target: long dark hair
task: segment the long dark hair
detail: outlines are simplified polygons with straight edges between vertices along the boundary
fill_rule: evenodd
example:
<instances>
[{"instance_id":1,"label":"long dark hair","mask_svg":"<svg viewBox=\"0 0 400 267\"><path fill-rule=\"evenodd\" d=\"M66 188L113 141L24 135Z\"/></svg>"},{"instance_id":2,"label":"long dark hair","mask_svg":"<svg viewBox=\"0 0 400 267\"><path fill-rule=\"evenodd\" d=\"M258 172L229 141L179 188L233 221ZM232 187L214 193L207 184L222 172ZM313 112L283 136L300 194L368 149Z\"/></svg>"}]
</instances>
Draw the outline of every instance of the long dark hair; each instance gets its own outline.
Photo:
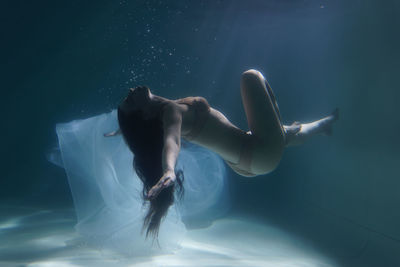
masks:
<instances>
[{"instance_id":1,"label":"long dark hair","mask_svg":"<svg viewBox=\"0 0 400 267\"><path fill-rule=\"evenodd\" d=\"M160 117L161 113L162 105L160 105L160 115L149 119L144 119L142 111L133 111L127 112L118 107L118 117L119 125L125 141L134 155L133 166L138 176L143 183L142 196L144 201L148 200L147 195L149 191L159 180L163 176L162 161L163 139L163 128L162 121ZM180 170L175 172L176 176L176 180L175 185L162 190L156 198L150 200L149 208L144 219L143 228L146 232L146 239L149 235L157 239L161 221L166 215L169 207L173 204L175 188L177 188L178 197L183 195L183 188L182 184L184 179L183 172Z\"/></svg>"}]
</instances>

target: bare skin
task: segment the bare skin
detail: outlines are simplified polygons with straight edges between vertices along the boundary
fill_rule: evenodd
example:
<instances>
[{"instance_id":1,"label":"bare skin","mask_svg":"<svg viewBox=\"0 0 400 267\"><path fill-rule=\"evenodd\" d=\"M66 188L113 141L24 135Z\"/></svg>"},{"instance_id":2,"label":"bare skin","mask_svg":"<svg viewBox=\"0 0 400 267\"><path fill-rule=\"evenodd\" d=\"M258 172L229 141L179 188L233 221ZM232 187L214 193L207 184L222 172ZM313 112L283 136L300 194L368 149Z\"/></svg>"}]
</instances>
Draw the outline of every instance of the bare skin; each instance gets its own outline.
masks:
<instances>
[{"instance_id":1,"label":"bare skin","mask_svg":"<svg viewBox=\"0 0 400 267\"><path fill-rule=\"evenodd\" d=\"M218 110L211 108L203 128L192 142L212 150L222 157L234 171L245 176L253 176L268 173L275 169L279 162L285 147L304 143L309 138L318 134L329 134L333 123L337 120L338 116L337 110L331 115L315 122L303 124L295 123L287 126L282 124L277 104L271 88L260 72L252 69L243 73L241 81L241 89L242 99L250 131L245 131L235 126ZM158 115L159 105L168 102L163 108L164 145L162 159L164 174L156 185L152 187L148 194L149 199L154 198L165 188L173 185L176 179L174 170L180 149L180 138L190 131L196 118L195 112L191 106L178 103L180 100L171 100L154 95L147 89L131 89L131 92L119 107L125 109L141 109L148 118ZM243 153L250 159L247 164L243 164ZM105 135L110 136L119 135L119 130Z\"/></svg>"}]
</instances>

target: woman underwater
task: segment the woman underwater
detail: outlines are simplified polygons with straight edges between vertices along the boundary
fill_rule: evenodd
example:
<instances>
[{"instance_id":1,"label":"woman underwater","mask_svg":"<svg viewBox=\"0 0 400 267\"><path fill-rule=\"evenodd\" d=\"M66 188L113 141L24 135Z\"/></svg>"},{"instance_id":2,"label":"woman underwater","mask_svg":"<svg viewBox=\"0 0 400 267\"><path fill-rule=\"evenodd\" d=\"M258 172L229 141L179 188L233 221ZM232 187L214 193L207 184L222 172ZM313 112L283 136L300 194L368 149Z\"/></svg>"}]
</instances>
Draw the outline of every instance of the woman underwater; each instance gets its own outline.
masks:
<instances>
[{"instance_id":1,"label":"woman underwater","mask_svg":"<svg viewBox=\"0 0 400 267\"><path fill-rule=\"evenodd\" d=\"M261 73L256 70L248 70L241 75L241 95L250 131L246 132L233 125L221 112L209 106L208 102L203 97L189 97L175 100L171 100L152 94L149 88L143 86L131 89L128 95L118 107L118 114L119 130L105 135L110 137L121 133L128 146L135 156L133 164L137 174L143 183L143 198L150 201L150 206L144 221L146 236L150 235L157 236L161 221L174 201L174 189L182 190L183 172L175 170L176 163L180 148L182 138L207 148L219 154L232 169L240 175L249 177L268 173L274 170L279 163L285 147L304 143L309 137L319 134L330 134L332 125L338 118L338 109L330 115L312 123L302 124L296 122L289 126L282 124L278 106L273 91Z\"/></svg>"}]
</instances>

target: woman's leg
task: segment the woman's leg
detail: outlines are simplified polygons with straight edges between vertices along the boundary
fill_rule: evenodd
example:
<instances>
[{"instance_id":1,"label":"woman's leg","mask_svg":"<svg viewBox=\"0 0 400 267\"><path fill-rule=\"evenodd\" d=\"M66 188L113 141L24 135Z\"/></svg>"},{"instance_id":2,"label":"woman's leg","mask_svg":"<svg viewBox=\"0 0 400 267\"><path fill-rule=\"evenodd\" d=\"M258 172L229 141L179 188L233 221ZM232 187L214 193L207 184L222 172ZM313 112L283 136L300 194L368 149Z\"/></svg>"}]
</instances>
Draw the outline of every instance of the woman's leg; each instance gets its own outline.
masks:
<instances>
[{"instance_id":1,"label":"woman's leg","mask_svg":"<svg viewBox=\"0 0 400 267\"><path fill-rule=\"evenodd\" d=\"M332 126L334 122L338 120L339 116L339 110L335 108L335 111L330 115L326 117L316 121L309 123L305 123L301 124L297 122L289 126L284 126L287 133L294 126L299 128L295 131L286 135L286 146L301 145L311 137L320 134L331 135L332 131Z\"/></svg>"},{"instance_id":2,"label":"woman's leg","mask_svg":"<svg viewBox=\"0 0 400 267\"><path fill-rule=\"evenodd\" d=\"M314 122L302 124L296 122L289 126L284 126L281 121L278 105L271 87L260 72L256 70L248 70L242 74L241 85L241 94L244 107L250 132L248 132L247 140L243 143L238 163L231 166L236 172L236 168L245 171L244 173L237 172L245 176L252 176L267 173L276 168L281 158L285 146L296 145L302 144L309 138L318 134L330 134L332 125L338 118L338 110L336 110L329 116Z\"/></svg>"},{"instance_id":3,"label":"woman's leg","mask_svg":"<svg viewBox=\"0 0 400 267\"><path fill-rule=\"evenodd\" d=\"M285 136L283 127L281 123L279 111L272 89L259 71L253 70L249 70L243 73L241 80L241 94L249 128L251 132L248 142L242 153L243 155L240 161L249 164L249 171L256 174L262 174L272 171L278 164L281 158L285 145Z\"/></svg>"}]
</instances>

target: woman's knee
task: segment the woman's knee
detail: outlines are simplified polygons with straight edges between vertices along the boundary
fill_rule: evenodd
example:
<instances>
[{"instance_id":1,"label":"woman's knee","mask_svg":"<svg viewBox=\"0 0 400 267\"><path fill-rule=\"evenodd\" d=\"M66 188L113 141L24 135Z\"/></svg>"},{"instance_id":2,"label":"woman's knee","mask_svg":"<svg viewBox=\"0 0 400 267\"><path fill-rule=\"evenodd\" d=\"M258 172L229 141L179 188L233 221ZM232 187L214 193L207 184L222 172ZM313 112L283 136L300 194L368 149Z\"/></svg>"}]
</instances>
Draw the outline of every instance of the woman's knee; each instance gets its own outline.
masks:
<instances>
[{"instance_id":1,"label":"woman's knee","mask_svg":"<svg viewBox=\"0 0 400 267\"><path fill-rule=\"evenodd\" d=\"M241 80L242 88L244 84L244 86L248 87L248 85L264 84L265 80L264 75L263 77L262 73L257 70L253 69L251 69L242 73Z\"/></svg>"},{"instance_id":2,"label":"woman's knee","mask_svg":"<svg viewBox=\"0 0 400 267\"><path fill-rule=\"evenodd\" d=\"M241 77L241 87L242 95L259 95L260 93L264 94L266 90L265 79L261 72L258 71L253 69L251 69L244 72Z\"/></svg>"}]
</instances>

